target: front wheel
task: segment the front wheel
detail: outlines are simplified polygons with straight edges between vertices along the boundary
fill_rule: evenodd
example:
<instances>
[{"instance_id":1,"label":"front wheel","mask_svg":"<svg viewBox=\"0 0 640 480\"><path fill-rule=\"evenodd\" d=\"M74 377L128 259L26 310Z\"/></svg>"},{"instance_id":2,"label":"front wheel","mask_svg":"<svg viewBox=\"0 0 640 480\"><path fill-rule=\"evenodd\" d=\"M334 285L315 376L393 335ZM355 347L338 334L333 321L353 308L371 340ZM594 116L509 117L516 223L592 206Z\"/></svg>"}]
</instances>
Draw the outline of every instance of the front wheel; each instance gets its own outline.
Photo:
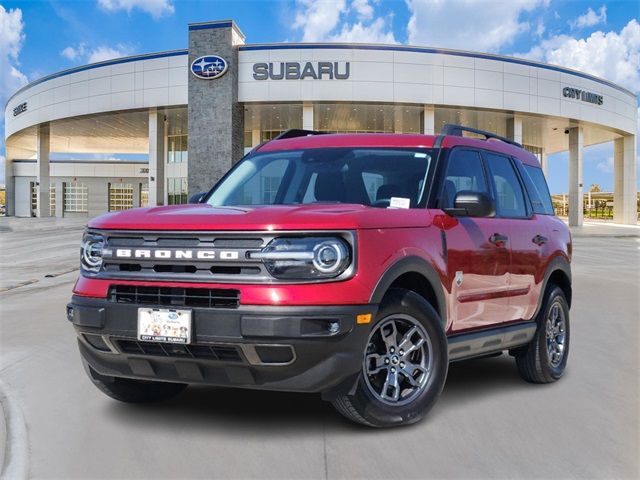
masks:
<instances>
[{"instance_id":1,"label":"front wheel","mask_svg":"<svg viewBox=\"0 0 640 480\"><path fill-rule=\"evenodd\" d=\"M370 333L355 394L338 397L333 403L338 411L352 421L369 426L380 427L414 423L422 419L438 399L445 382L448 368L448 356L447 341L439 316L430 304L415 292L399 289L391 289L381 304L375 323Z\"/></svg>"},{"instance_id":2,"label":"front wheel","mask_svg":"<svg viewBox=\"0 0 640 480\"><path fill-rule=\"evenodd\" d=\"M555 285L551 285L547 288L543 302L543 307L538 315L536 334L529 344L515 353L515 358L518 370L522 378L531 383L550 383L559 379L563 374L567 364L570 338L569 309L565 294L561 288Z\"/></svg>"}]
</instances>

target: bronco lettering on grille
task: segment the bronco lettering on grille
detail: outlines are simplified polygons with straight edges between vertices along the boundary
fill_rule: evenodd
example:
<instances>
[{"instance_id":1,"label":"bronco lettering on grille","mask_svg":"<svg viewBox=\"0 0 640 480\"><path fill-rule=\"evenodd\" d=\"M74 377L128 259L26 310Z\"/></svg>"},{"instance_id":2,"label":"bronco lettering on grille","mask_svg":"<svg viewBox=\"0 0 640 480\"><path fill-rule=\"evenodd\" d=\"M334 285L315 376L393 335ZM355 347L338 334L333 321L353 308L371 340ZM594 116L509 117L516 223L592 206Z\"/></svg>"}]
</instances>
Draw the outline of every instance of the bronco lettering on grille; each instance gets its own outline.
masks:
<instances>
[{"instance_id":1,"label":"bronco lettering on grille","mask_svg":"<svg viewBox=\"0 0 640 480\"><path fill-rule=\"evenodd\" d=\"M115 255L112 254L113 258L122 259L160 259L164 260L171 259L180 260L187 259L210 260L216 259L223 260L239 260L239 252L231 250L199 250L169 249L141 249L115 248ZM105 251L104 254L105 257L109 256L109 251Z\"/></svg>"}]
</instances>

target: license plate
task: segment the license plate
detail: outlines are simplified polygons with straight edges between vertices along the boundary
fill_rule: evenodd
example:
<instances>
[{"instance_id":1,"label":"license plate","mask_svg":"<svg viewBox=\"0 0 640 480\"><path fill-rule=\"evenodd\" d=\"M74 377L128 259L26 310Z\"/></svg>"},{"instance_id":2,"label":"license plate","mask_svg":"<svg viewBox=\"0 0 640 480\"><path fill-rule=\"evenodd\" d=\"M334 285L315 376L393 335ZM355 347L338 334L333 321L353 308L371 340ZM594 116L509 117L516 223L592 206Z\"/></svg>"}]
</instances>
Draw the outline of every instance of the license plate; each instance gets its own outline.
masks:
<instances>
[{"instance_id":1,"label":"license plate","mask_svg":"<svg viewBox=\"0 0 640 480\"><path fill-rule=\"evenodd\" d=\"M156 342L187 344L191 343L192 317L191 310L160 309L150 308L138 308L138 340Z\"/></svg>"}]
</instances>

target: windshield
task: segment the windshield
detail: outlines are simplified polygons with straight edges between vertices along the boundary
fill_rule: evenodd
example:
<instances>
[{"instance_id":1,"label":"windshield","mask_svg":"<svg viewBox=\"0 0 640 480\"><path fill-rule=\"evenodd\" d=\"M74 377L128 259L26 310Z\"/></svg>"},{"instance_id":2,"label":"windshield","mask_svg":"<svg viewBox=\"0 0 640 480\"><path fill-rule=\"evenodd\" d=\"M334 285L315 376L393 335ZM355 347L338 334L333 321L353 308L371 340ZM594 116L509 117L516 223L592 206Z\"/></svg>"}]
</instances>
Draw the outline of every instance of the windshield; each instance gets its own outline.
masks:
<instances>
[{"instance_id":1,"label":"windshield","mask_svg":"<svg viewBox=\"0 0 640 480\"><path fill-rule=\"evenodd\" d=\"M434 151L432 149L346 148L316 149L272 152L250 155L237 164L216 188L206 201L213 206L237 206L260 205L338 203L350 203L379 207L398 206L413 208L423 205L424 188Z\"/></svg>"}]
</instances>

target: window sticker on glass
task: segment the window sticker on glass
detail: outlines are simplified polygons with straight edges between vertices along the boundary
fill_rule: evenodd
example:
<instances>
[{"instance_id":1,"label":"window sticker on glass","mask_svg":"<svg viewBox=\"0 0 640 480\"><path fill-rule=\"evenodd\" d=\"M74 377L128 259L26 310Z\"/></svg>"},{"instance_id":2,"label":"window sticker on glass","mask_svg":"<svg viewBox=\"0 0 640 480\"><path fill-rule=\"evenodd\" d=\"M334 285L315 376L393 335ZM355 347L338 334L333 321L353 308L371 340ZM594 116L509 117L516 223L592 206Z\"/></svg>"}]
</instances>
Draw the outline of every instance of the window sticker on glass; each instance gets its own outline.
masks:
<instances>
[{"instance_id":1,"label":"window sticker on glass","mask_svg":"<svg viewBox=\"0 0 640 480\"><path fill-rule=\"evenodd\" d=\"M426 153L422 153L418 152L414 154L414 158L426 158L427 156L427 154Z\"/></svg>"},{"instance_id":2,"label":"window sticker on glass","mask_svg":"<svg viewBox=\"0 0 640 480\"><path fill-rule=\"evenodd\" d=\"M390 202L390 204L388 208L396 208L409 209L410 207L410 200L409 198L399 197L391 197Z\"/></svg>"}]
</instances>

